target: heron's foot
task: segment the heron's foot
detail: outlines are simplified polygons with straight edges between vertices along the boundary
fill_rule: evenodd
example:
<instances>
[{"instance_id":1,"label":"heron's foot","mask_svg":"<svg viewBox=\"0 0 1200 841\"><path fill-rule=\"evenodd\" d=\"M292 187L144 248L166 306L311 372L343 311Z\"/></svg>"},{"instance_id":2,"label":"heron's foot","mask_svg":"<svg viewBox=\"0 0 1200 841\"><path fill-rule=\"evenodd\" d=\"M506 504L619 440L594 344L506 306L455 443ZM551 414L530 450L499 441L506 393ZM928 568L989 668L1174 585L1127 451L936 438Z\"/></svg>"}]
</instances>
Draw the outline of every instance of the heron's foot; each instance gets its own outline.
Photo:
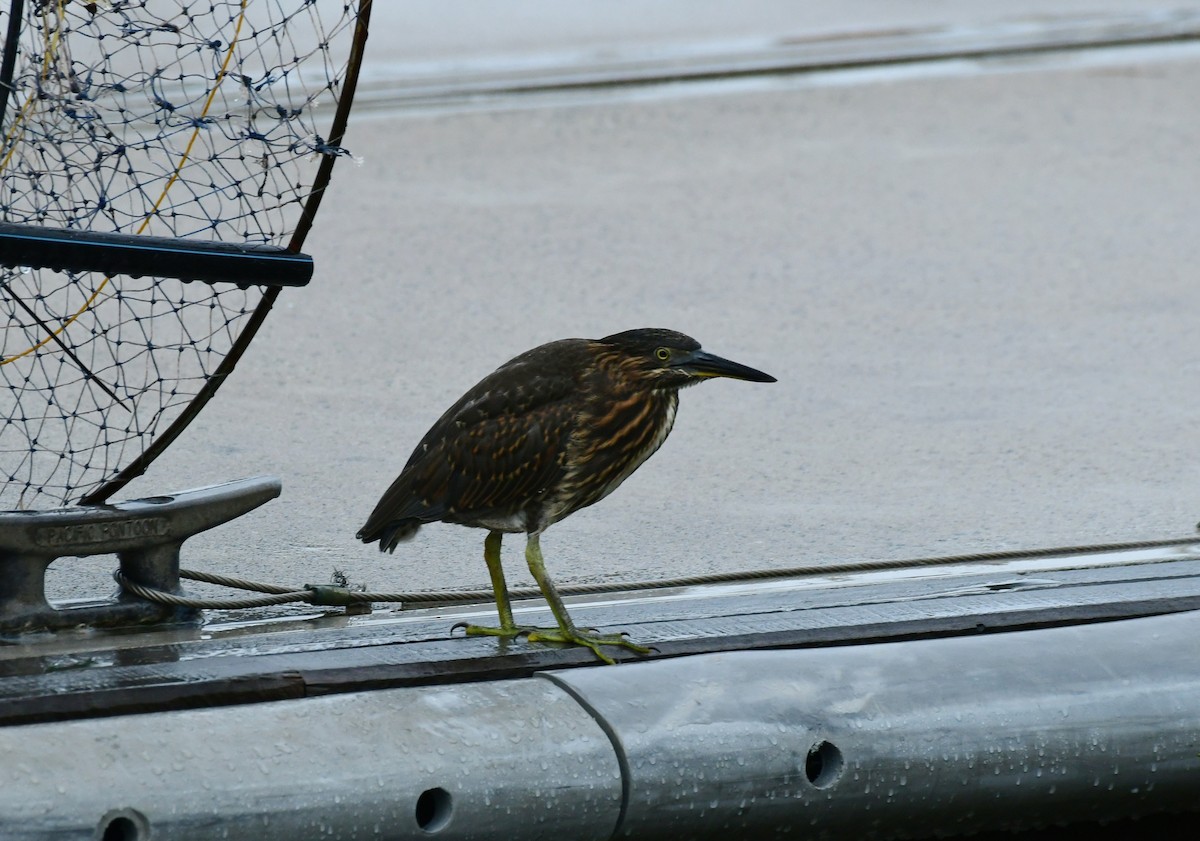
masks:
<instances>
[{"instance_id":1,"label":"heron's foot","mask_svg":"<svg viewBox=\"0 0 1200 841\"><path fill-rule=\"evenodd\" d=\"M482 626L464 622L459 622L452 626L451 632L462 628L467 636L492 636L509 639L541 630L551 630L538 628L533 626Z\"/></svg>"},{"instance_id":2,"label":"heron's foot","mask_svg":"<svg viewBox=\"0 0 1200 841\"><path fill-rule=\"evenodd\" d=\"M607 634L600 634L593 629L581 630L577 628L566 630L559 628L534 628L526 635L529 642L542 642L568 644L582 646L590 649L598 659L608 664L615 664L615 660L601 649L601 646L617 646L644 655L652 653L652 649L631 642L625 633Z\"/></svg>"}]
</instances>

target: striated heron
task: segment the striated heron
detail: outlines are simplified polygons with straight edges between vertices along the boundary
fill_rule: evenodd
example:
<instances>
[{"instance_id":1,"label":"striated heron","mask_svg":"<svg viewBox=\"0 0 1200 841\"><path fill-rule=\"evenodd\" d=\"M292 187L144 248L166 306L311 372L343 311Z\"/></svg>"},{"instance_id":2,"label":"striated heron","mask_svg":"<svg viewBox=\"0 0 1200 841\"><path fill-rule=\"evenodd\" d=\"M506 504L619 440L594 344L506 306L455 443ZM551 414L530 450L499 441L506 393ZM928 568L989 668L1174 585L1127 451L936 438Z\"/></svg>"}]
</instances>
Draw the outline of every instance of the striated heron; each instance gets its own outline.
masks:
<instances>
[{"instance_id":1,"label":"striated heron","mask_svg":"<svg viewBox=\"0 0 1200 841\"><path fill-rule=\"evenodd\" d=\"M487 529L484 550L501 626L465 625L466 633L582 645L610 664L613 660L600 646L620 646L642 654L650 651L619 634L604 635L575 626L544 566L539 537L549 526L609 495L660 447L674 425L679 389L716 376L770 383L775 377L703 351L695 339L667 329L636 329L595 340L567 339L547 343L515 357L479 382L448 409L423 438L356 536L366 543L378 541L381 551L394 551L399 542L411 538L423 524L440 521ZM527 533L526 561L558 624L558 628L531 628L515 624L499 556L503 533Z\"/></svg>"}]
</instances>

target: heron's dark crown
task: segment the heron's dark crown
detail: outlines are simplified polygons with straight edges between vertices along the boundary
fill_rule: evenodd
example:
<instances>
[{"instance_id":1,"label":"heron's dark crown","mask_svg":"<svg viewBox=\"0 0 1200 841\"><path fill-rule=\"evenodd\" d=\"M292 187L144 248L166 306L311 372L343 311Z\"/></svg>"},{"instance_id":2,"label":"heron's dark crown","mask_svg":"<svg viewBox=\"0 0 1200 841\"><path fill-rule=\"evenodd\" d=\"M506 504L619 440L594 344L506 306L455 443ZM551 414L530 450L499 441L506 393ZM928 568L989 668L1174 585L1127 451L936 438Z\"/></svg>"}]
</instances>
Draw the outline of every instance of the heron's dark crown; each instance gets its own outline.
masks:
<instances>
[{"instance_id":1,"label":"heron's dark crown","mask_svg":"<svg viewBox=\"0 0 1200 841\"><path fill-rule=\"evenodd\" d=\"M599 340L603 344L614 345L630 354L643 355L652 355L660 346L676 350L695 351L701 347L700 343L691 337L674 330L662 328L640 328L616 333Z\"/></svg>"}]
</instances>

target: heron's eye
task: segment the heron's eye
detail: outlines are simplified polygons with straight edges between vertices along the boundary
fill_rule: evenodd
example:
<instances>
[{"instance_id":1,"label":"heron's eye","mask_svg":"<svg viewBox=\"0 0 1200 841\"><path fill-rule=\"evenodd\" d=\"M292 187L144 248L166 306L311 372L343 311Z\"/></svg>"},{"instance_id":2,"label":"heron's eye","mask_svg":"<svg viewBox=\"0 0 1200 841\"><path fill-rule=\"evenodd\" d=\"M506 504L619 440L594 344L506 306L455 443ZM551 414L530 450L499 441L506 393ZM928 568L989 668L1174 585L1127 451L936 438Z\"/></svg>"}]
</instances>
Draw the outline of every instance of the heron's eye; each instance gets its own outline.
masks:
<instances>
[{"instance_id":1,"label":"heron's eye","mask_svg":"<svg viewBox=\"0 0 1200 841\"><path fill-rule=\"evenodd\" d=\"M665 362L670 359L671 353L669 349L664 347L661 347L656 350L655 355L658 359Z\"/></svg>"}]
</instances>

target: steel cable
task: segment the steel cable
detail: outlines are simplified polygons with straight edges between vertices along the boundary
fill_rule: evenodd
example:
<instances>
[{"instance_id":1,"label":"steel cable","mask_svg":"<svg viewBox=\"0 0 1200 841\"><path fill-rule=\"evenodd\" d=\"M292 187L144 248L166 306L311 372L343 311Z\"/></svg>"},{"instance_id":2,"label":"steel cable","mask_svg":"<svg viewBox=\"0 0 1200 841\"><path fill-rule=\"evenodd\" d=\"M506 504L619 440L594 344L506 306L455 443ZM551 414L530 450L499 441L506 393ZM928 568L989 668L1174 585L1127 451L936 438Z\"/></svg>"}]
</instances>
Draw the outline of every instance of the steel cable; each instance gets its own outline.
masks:
<instances>
[{"instance_id":1,"label":"steel cable","mask_svg":"<svg viewBox=\"0 0 1200 841\"><path fill-rule=\"evenodd\" d=\"M910 559L890 559L807 565L788 568L704 574L646 581L567 585L559 588L562 595L594 595L610 593L851 573L894 570L973 563L1176 547L1195 545L1200 552L1200 537L1193 537L1027 550L1007 550ZM219 610L250 609L294 603L307 603L316 606L345 606L378 603L401 603L404 608L489 601L494 597L491 589L379 593L362 591L341 585L305 585L300 588L280 586L229 576L181 568L179 576L183 579L266 594L260 597L233 599L194 598L143 586L129 579L119 571L114 572L114 578L123 590L146 600L174 606ZM538 598L542 594L535 586L509 589L512 599ZM1139 560L1137 564L1161 563L1179 558L1169 557Z\"/></svg>"}]
</instances>

